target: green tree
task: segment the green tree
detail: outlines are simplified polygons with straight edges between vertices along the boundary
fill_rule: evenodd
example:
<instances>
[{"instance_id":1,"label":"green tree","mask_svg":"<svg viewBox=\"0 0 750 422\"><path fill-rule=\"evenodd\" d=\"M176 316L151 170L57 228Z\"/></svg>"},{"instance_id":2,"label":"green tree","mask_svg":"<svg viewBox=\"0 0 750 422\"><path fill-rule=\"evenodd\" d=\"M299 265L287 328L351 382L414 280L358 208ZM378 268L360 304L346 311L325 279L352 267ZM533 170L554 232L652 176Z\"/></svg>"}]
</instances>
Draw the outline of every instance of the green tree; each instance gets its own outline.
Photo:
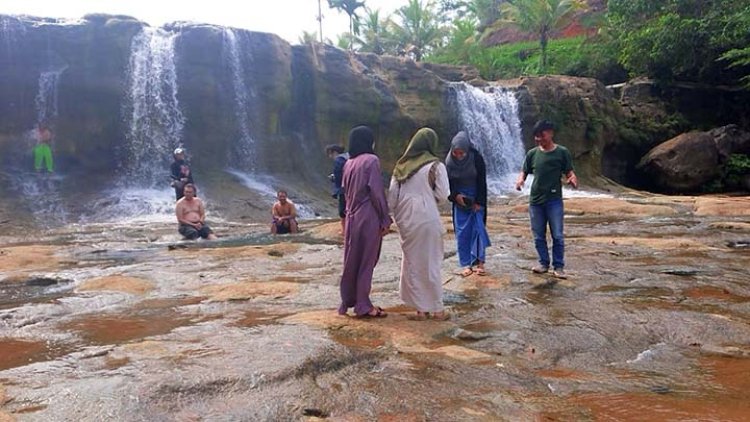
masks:
<instances>
[{"instance_id":1,"label":"green tree","mask_svg":"<svg viewBox=\"0 0 750 422\"><path fill-rule=\"evenodd\" d=\"M736 68L734 67L744 68L750 70L750 47L743 48L740 48L729 50L720 57L720 60L729 61L729 68ZM750 89L750 71L746 71L744 76L741 76L740 80L747 89Z\"/></svg>"},{"instance_id":2,"label":"green tree","mask_svg":"<svg viewBox=\"0 0 750 422\"><path fill-rule=\"evenodd\" d=\"M341 33L336 36L335 44L331 44L339 48L346 50L351 50L353 49L353 45L351 43L351 38L349 33Z\"/></svg>"},{"instance_id":3,"label":"green tree","mask_svg":"<svg viewBox=\"0 0 750 422\"><path fill-rule=\"evenodd\" d=\"M540 67L540 73L544 72L547 66L547 47L551 33L568 25L574 12L583 6L580 0L509 0L501 6L503 15L507 21L518 25L521 29L537 34L541 48Z\"/></svg>"},{"instance_id":4,"label":"green tree","mask_svg":"<svg viewBox=\"0 0 750 422\"><path fill-rule=\"evenodd\" d=\"M424 55L428 53L441 42L444 32L441 27L439 17L435 11L434 1L409 0L408 4L400 8L394 13L396 19L391 22L394 39L402 50L413 57L417 61L421 61Z\"/></svg>"},{"instance_id":5,"label":"green tree","mask_svg":"<svg viewBox=\"0 0 750 422\"><path fill-rule=\"evenodd\" d=\"M355 21L358 17L356 11L360 8L365 6L365 1L349 0L328 0L329 7L337 9L346 13L349 18L349 49L351 50L354 45Z\"/></svg>"},{"instance_id":6,"label":"green tree","mask_svg":"<svg viewBox=\"0 0 750 422\"><path fill-rule=\"evenodd\" d=\"M475 20L469 17L454 19L445 44L435 52L436 61L444 63L455 64L457 65L470 63L472 51L476 46L477 25Z\"/></svg>"},{"instance_id":7,"label":"green tree","mask_svg":"<svg viewBox=\"0 0 750 422\"><path fill-rule=\"evenodd\" d=\"M360 51L365 52L371 52L380 55L385 53L390 50L390 39L393 37L389 37L387 21L380 18L380 10L372 10L365 7L365 16L359 23L359 29L360 37L357 38L357 41L360 46Z\"/></svg>"},{"instance_id":8,"label":"green tree","mask_svg":"<svg viewBox=\"0 0 750 422\"><path fill-rule=\"evenodd\" d=\"M318 37L318 35L315 31L311 32L305 31L303 30L298 39L299 43L302 44L311 44L316 42Z\"/></svg>"},{"instance_id":9,"label":"green tree","mask_svg":"<svg viewBox=\"0 0 750 422\"><path fill-rule=\"evenodd\" d=\"M735 84L739 81L749 82L750 60L745 60L750 54L747 50L750 40L750 0L608 0L608 29L613 37L616 49L619 53L619 60L631 75L642 75L661 80L682 80L712 83Z\"/></svg>"}]
</instances>

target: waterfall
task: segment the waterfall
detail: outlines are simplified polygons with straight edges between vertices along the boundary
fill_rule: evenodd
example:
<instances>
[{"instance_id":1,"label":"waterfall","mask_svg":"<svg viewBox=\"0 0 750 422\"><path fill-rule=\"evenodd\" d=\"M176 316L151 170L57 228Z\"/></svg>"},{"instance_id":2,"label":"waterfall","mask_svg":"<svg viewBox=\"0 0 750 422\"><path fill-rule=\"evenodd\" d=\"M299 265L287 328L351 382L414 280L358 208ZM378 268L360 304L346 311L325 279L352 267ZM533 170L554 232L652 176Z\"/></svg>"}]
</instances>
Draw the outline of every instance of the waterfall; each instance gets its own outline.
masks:
<instances>
[{"instance_id":1,"label":"waterfall","mask_svg":"<svg viewBox=\"0 0 750 422\"><path fill-rule=\"evenodd\" d=\"M57 224L65 224L69 218L60 189L65 176L45 174L34 174L23 171L14 171L9 179L11 188L17 191L22 195L31 214L39 225L46 227L51 227ZM58 116L58 87L61 75L68 66L59 69L41 72L39 77L37 94L35 98L35 104L37 115L37 123L51 123ZM26 144L29 150L36 144L37 136L36 128L25 133ZM31 168L31 161L26 164Z\"/></svg>"},{"instance_id":2,"label":"waterfall","mask_svg":"<svg viewBox=\"0 0 750 422\"><path fill-rule=\"evenodd\" d=\"M230 28L225 28L223 32L223 55L229 67L234 97L234 111L239 131L239 139L232 143L231 155L228 161L231 166L235 166L247 172L254 173L257 169L255 142L251 134L249 121L250 111L250 96L254 94L247 88L244 77L245 73L242 61L241 46L236 33Z\"/></svg>"},{"instance_id":3,"label":"waterfall","mask_svg":"<svg viewBox=\"0 0 750 422\"><path fill-rule=\"evenodd\" d=\"M482 154L486 162L487 168L488 190L495 195L513 190L515 178L522 167L525 154L521 137L520 120L518 114L518 102L513 91L499 88L494 88L490 93L465 83L456 83L451 85L456 93L460 128L467 132L471 141Z\"/></svg>"},{"instance_id":4,"label":"waterfall","mask_svg":"<svg viewBox=\"0 0 750 422\"><path fill-rule=\"evenodd\" d=\"M2 16L0 19L0 39L2 39L2 46L4 50L5 56L4 58L8 60L8 64L12 62L13 56L16 53L20 39L24 37L26 30L25 26L21 22L14 18L7 16Z\"/></svg>"},{"instance_id":5,"label":"waterfall","mask_svg":"<svg viewBox=\"0 0 750 422\"><path fill-rule=\"evenodd\" d=\"M154 187L166 184L173 149L181 143L185 118L180 109L177 96L178 90L175 56L175 41L178 35L159 28L146 27L132 39L131 52L127 73L129 85L124 113L130 130L126 135L126 145L121 162L125 163L123 170L129 184L144 187Z\"/></svg>"},{"instance_id":6,"label":"waterfall","mask_svg":"<svg viewBox=\"0 0 750 422\"><path fill-rule=\"evenodd\" d=\"M38 85L39 86L37 95L35 99L35 103L37 111L37 122L44 122L54 120L58 114L58 85L62 72L68 67L56 70L41 72Z\"/></svg>"}]
</instances>

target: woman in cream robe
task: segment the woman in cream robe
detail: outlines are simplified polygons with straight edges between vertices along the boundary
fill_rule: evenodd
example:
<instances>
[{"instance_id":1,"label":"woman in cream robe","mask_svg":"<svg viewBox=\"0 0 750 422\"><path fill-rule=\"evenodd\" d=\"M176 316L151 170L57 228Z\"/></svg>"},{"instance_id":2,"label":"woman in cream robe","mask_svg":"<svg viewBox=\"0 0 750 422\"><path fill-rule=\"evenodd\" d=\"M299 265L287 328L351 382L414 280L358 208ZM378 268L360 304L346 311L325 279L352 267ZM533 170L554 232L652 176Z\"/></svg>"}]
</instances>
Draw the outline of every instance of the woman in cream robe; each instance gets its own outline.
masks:
<instances>
[{"instance_id":1,"label":"woman in cream robe","mask_svg":"<svg viewBox=\"0 0 750 422\"><path fill-rule=\"evenodd\" d=\"M431 129L422 127L414 136L394 169L388 195L389 208L393 213L399 232L402 251L402 261L400 279L400 295L403 301L417 310L417 315L411 319L424 320L430 314L433 319L444 320L449 316L444 312L441 267L444 256L443 236L445 232L438 209L438 202L446 202L450 191L445 165L437 158L438 140L437 134Z\"/></svg>"}]
</instances>

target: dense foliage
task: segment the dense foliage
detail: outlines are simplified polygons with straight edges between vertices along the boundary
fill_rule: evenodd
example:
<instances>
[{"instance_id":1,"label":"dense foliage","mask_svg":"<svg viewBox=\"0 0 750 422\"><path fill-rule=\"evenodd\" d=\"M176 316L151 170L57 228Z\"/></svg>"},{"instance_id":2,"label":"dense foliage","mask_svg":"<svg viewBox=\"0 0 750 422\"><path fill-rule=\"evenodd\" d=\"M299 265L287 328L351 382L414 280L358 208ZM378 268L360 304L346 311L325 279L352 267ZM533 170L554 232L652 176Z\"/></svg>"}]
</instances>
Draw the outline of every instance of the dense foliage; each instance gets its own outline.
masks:
<instances>
[{"instance_id":1,"label":"dense foliage","mask_svg":"<svg viewBox=\"0 0 750 422\"><path fill-rule=\"evenodd\" d=\"M620 52L619 61L634 75L644 75L661 80L683 80L701 82L735 84L745 76L750 68L750 51L747 47L750 43L750 0L609 0L608 5L608 27L614 44Z\"/></svg>"},{"instance_id":2,"label":"dense foliage","mask_svg":"<svg viewBox=\"0 0 750 422\"><path fill-rule=\"evenodd\" d=\"M351 19L351 33L347 40L339 37L339 44L359 51L408 56L415 59L477 67L484 78L493 79L552 73L594 77L608 83L621 82L628 77L643 76L665 81L675 80L730 85L744 84L750 86L750 0L608 0L606 15L595 15L591 23L586 16L580 24L593 26L586 36L559 39L559 30L567 25L585 3L578 0L404 0L404 5L388 17L366 7L367 1L329 0L329 4L347 13ZM523 42L486 47L481 40L489 33L507 25L514 25L527 31L536 42ZM308 33L305 39L313 39Z\"/></svg>"}]
</instances>

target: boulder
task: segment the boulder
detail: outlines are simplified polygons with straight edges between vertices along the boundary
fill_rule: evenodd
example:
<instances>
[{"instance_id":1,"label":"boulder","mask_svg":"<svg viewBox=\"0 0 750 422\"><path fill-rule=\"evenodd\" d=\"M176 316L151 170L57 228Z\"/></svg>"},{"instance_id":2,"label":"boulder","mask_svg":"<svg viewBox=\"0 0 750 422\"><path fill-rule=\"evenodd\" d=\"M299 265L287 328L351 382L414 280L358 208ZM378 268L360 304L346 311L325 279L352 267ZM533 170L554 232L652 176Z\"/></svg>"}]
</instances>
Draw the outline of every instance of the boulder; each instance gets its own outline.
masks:
<instances>
[{"instance_id":1,"label":"boulder","mask_svg":"<svg viewBox=\"0 0 750 422\"><path fill-rule=\"evenodd\" d=\"M684 133L657 146L647 153L640 161L637 166L638 170L642 172L650 188L669 193L685 193L701 191L705 185L723 174L725 164L731 154L738 153L746 154L750 146L750 134L733 125L729 125L706 132L696 131Z\"/></svg>"}]
</instances>

